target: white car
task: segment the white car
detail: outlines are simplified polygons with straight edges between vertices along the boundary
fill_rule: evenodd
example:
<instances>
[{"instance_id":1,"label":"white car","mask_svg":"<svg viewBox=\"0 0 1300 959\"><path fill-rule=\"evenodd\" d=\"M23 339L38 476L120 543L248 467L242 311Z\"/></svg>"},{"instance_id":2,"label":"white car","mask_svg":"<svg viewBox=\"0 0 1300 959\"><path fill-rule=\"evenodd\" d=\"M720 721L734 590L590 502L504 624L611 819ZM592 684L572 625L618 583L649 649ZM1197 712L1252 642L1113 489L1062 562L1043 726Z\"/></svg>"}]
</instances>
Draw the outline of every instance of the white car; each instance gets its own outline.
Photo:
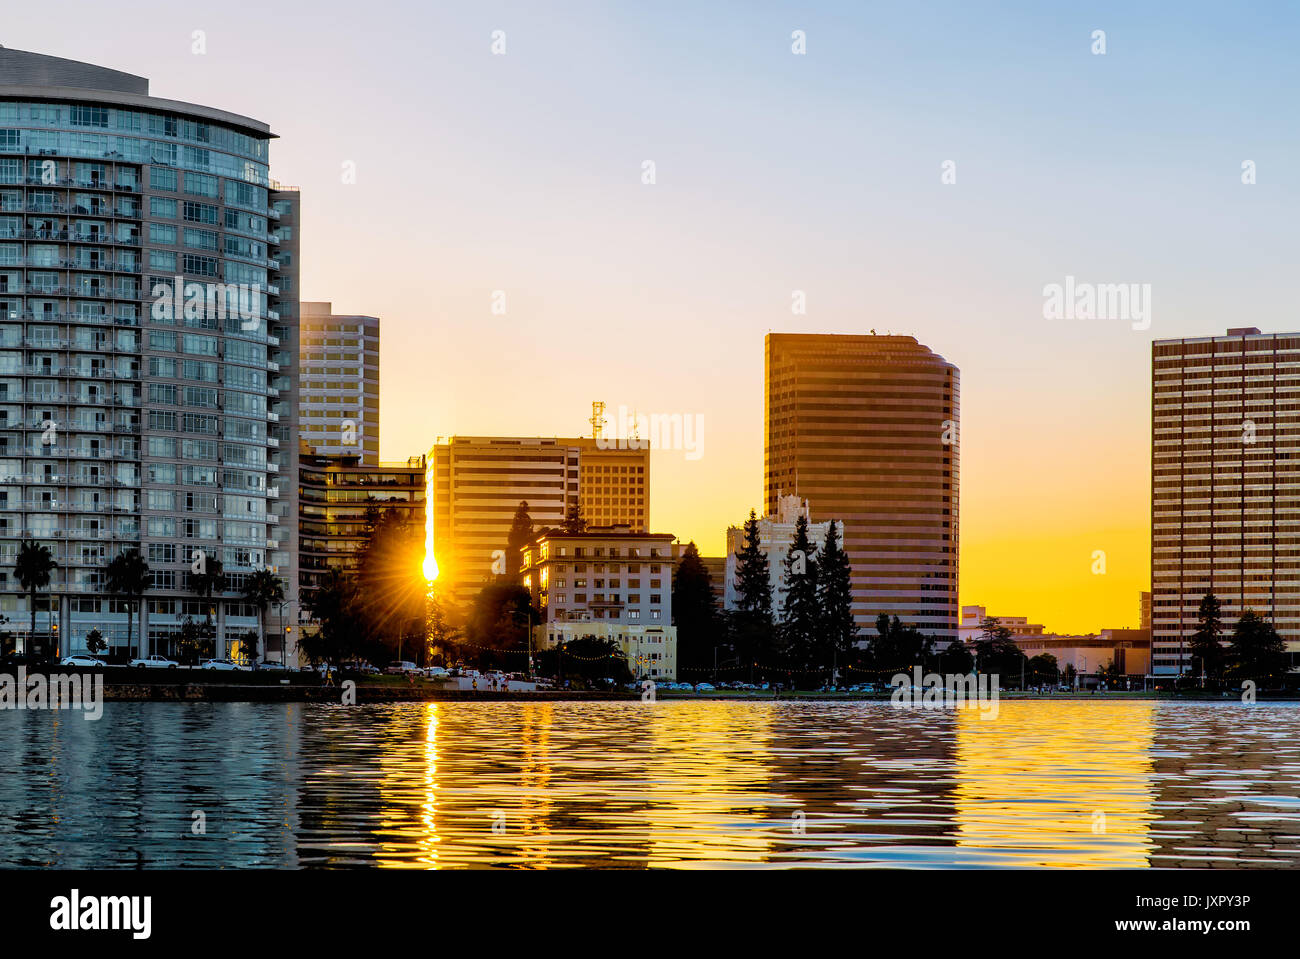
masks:
<instances>
[{"instance_id":1,"label":"white car","mask_svg":"<svg viewBox=\"0 0 1300 959\"><path fill-rule=\"evenodd\" d=\"M425 668L425 677L431 679L440 679L449 677L449 672L445 667L435 666Z\"/></svg>"},{"instance_id":2,"label":"white car","mask_svg":"<svg viewBox=\"0 0 1300 959\"><path fill-rule=\"evenodd\" d=\"M87 654L75 654L65 657L61 662L61 666L84 667L103 667L107 665L105 661L95 656Z\"/></svg>"},{"instance_id":3,"label":"white car","mask_svg":"<svg viewBox=\"0 0 1300 959\"><path fill-rule=\"evenodd\" d=\"M203 662L200 668L207 670L238 671L248 671L249 667L227 659L211 659Z\"/></svg>"},{"instance_id":4,"label":"white car","mask_svg":"<svg viewBox=\"0 0 1300 959\"><path fill-rule=\"evenodd\" d=\"M384 669L384 673L390 675L423 675L423 671L415 663L407 661L399 661L391 664Z\"/></svg>"},{"instance_id":5,"label":"white car","mask_svg":"<svg viewBox=\"0 0 1300 959\"><path fill-rule=\"evenodd\" d=\"M147 657L132 659L129 664L131 667L144 668L179 668L179 663L162 656L156 654Z\"/></svg>"},{"instance_id":6,"label":"white car","mask_svg":"<svg viewBox=\"0 0 1300 959\"><path fill-rule=\"evenodd\" d=\"M712 684L705 682L695 685L695 691L700 692L713 691L716 689Z\"/></svg>"}]
</instances>

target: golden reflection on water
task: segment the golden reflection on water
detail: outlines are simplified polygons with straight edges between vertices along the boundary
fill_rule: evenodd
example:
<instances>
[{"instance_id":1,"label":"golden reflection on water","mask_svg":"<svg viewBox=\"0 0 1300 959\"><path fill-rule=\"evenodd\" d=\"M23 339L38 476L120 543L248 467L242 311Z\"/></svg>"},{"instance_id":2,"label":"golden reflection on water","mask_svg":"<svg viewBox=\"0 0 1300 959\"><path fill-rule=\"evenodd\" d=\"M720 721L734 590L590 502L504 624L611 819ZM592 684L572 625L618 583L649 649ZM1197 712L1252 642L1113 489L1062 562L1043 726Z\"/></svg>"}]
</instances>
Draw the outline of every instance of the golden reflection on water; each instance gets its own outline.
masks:
<instances>
[{"instance_id":1,"label":"golden reflection on water","mask_svg":"<svg viewBox=\"0 0 1300 959\"><path fill-rule=\"evenodd\" d=\"M986 719L976 709L957 709L956 790L957 846L977 849L1002 866L1009 854L1026 867L1141 867L1149 865L1151 823L1155 820L1152 759L1155 704L1149 701L1106 702L1002 701L996 719ZM962 861L978 864L979 857Z\"/></svg>"}]
</instances>

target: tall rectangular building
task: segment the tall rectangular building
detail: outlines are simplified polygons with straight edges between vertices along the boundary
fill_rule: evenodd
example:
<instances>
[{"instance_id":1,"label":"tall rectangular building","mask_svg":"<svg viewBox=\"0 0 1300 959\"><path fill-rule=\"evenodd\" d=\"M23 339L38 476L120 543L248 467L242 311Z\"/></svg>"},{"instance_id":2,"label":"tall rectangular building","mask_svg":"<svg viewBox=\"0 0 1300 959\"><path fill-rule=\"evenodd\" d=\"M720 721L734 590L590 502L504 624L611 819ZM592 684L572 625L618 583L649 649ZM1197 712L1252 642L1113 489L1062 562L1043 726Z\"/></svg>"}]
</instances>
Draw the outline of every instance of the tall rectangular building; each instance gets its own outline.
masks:
<instances>
[{"instance_id":1,"label":"tall rectangular building","mask_svg":"<svg viewBox=\"0 0 1300 959\"><path fill-rule=\"evenodd\" d=\"M646 532L649 522L649 449L598 449L595 440L572 438L451 437L434 444L427 457L435 552L442 588L459 604L469 603L494 571L494 552L506 550L509 531L520 502L527 502L534 529L562 525L570 506L576 504L590 525L624 525L634 532Z\"/></svg>"},{"instance_id":2,"label":"tall rectangular building","mask_svg":"<svg viewBox=\"0 0 1300 959\"><path fill-rule=\"evenodd\" d=\"M17 645L31 652L81 652L91 629L102 635L114 656L171 652L183 619L213 617L215 653L223 657L258 621L257 611L239 595L248 574L269 564L279 518L268 506L280 489L275 380L296 343L280 340L286 288L278 258L268 154L273 134L265 123L211 107L152 97L146 78L83 63L0 47L0 610L20 631ZM59 565L48 588L39 593L36 635L29 636L28 598L9 572L24 539L47 547ZM152 574L138 618L129 627L126 604L106 592L105 568L119 553L138 549ZM208 600L197 593L191 574L198 556L223 562L230 589Z\"/></svg>"},{"instance_id":3,"label":"tall rectangular building","mask_svg":"<svg viewBox=\"0 0 1300 959\"><path fill-rule=\"evenodd\" d=\"M301 304L300 337L299 438L312 454L323 456L358 456L364 465L377 465L379 454L379 319L371 316L334 314L331 302L305 302Z\"/></svg>"},{"instance_id":4,"label":"tall rectangular building","mask_svg":"<svg viewBox=\"0 0 1300 959\"><path fill-rule=\"evenodd\" d=\"M1152 589L1151 593L1152 673L1175 676L1191 667L1189 647L1201 598L1212 591L1222 603L1222 618L1229 629L1247 608L1270 620L1287 644L1294 662L1300 649L1300 431L1300 333L1265 334L1252 327L1229 329L1225 336L1159 340L1152 344Z\"/></svg>"},{"instance_id":5,"label":"tall rectangular building","mask_svg":"<svg viewBox=\"0 0 1300 959\"><path fill-rule=\"evenodd\" d=\"M853 612L861 630L871 630L879 613L894 616L942 642L956 640L958 627L959 373L956 367L908 336L796 334L769 334L766 339L765 392L765 469L766 513L776 514L780 497L793 494L809 501L814 521L834 519L844 524L843 542L852 564Z\"/></svg>"}]
</instances>

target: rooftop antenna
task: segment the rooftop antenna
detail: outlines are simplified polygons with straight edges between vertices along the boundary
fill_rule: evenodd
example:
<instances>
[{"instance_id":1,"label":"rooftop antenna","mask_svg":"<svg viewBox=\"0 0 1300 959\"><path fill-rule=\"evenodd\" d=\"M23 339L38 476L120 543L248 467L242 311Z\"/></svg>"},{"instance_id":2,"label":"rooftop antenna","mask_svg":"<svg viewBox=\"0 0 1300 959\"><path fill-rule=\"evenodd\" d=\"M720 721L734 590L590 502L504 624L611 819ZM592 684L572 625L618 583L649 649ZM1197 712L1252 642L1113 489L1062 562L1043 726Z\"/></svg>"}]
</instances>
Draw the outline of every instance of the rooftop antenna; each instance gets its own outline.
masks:
<instances>
[{"instance_id":1,"label":"rooftop antenna","mask_svg":"<svg viewBox=\"0 0 1300 959\"><path fill-rule=\"evenodd\" d=\"M592 425L592 439L601 439L605 419L604 415L606 404L602 401L592 401L592 415L588 422Z\"/></svg>"}]
</instances>

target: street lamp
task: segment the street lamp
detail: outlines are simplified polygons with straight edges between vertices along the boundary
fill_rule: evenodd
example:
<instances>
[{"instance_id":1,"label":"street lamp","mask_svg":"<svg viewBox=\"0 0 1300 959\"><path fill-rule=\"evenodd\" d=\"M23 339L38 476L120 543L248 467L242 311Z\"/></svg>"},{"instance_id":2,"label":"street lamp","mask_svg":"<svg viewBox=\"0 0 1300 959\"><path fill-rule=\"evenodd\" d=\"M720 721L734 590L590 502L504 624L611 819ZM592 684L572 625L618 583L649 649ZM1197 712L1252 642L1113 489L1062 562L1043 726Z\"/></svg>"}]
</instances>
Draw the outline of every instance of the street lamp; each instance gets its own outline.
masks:
<instances>
[{"instance_id":1,"label":"street lamp","mask_svg":"<svg viewBox=\"0 0 1300 959\"><path fill-rule=\"evenodd\" d=\"M277 604L281 629L281 665L287 666L287 639L290 632L290 627L284 623L284 611L287 606L294 605L300 606L300 600L296 599L288 599Z\"/></svg>"}]
</instances>

